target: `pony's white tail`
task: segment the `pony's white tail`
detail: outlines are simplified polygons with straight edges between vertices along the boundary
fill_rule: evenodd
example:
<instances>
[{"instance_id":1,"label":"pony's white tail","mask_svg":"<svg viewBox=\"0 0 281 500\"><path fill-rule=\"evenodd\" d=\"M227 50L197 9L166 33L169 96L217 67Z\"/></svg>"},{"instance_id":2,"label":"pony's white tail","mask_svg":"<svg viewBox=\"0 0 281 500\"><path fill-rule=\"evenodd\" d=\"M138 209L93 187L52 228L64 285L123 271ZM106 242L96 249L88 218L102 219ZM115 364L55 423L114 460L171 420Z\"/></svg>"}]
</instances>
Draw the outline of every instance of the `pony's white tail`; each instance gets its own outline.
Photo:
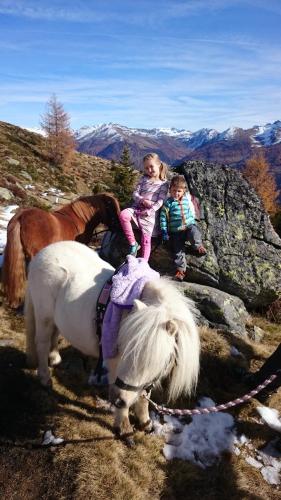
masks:
<instances>
[{"instance_id":1,"label":"pony's white tail","mask_svg":"<svg viewBox=\"0 0 281 500\"><path fill-rule=\"evenodd\" d=\"M34 309L31 296L29 290L28 285L27 288L25 297L24 310L25 321L26 337L26 363L29 368L36 368L38 365L38 360L36 347L35 340L35 332L36 334L35 322Z\"/></svg>"}]
</instances>

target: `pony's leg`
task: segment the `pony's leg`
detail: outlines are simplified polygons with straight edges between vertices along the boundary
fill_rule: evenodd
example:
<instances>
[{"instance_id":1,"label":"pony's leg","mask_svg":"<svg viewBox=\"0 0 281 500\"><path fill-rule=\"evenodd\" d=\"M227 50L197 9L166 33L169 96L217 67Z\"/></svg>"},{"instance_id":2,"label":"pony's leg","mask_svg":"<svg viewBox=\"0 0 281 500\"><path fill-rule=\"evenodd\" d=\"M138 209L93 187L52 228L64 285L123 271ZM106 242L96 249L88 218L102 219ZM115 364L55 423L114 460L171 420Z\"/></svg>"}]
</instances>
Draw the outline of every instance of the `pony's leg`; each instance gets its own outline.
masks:
<instances>
[{"instance_id":1,"label":"pony's leg","mask_svg":"<svg viewBox=\"0 0 281 500\"><path fill-rule=\"evenodd\" d=\"M37 352L35 339L36 333L34 310L32 300L28 288L27 289L25 300L25 316L26 338L26 363L28 368L37 368L38 362Z\"/></svg>"},{"instance_id":2,"label":"pony's leg","mask_svg":"<svg viewBox=\"0 0 281 500\"><path fill-rule=\"evenodd\" d=\"M58 365L61 361L61 357L59 353L58 346L58 341L59 333L56 327L54 329L51 340L51 351L49 355L49 362L51 367Z\"/></svg>"},{"instance_id":3,"label":"pony's leg","mask_svg":"<svg viewBox=\"0 0 281 500\"><path fill-rule=\"evenodd\" d=\"M152 429L152 424L151 420L149 416L149 412L148 410L149 404L148 400L144 397L140 396L134 406L135 413L136 417L138 420L140 429L145 431L146 432L150 432Z\"/></svg>"},{"instance_id":4,"label":"pony's leg","mask_svg":"<svg viewBox=\"0 0 281 500\"><path fill-rule=\"evenodd\" d=\"M132 437L133 433L134 432L129 420L129 410L128 406L123 408L117 408L115 409L115 413L114 430L115 434L122 439L124 439L126 443L130 446L134 444L134 441Z\"/></svg>"},{"instance_id":5,"label":"pony's leg","mask_svg":"<svg viewBox=\"0 0 281 500\"><path fill-rule=\"evenodd\" d=\"M53 321L49 318L39 319L41 318L36 318L36 330L37 334L36 341L36 346L38 358L38 375L42 385L47 386L51 386L51 379L48 364L51 342L52 334L53 336L54 326Z\"/></svg>"}]
</instances>

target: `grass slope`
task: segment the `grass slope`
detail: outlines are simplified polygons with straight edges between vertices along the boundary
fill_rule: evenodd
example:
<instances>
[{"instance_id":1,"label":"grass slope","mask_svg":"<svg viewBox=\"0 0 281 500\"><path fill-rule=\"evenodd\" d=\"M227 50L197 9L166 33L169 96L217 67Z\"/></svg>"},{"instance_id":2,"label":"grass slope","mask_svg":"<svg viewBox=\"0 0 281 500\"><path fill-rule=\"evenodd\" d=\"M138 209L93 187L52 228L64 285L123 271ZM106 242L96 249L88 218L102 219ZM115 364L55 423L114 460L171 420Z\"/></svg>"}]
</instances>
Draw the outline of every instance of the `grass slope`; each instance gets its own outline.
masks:
<instances>
[{"instance_id":1,"label":"grass slope","mask_svg":"<svg viewBox=\"0 0 281 500\"><path fill-rule=\"evenodd\" d=\"M0 122L0 187L5 187L9 189L15 194L15 200L21 205L35 205L45 201L40 198L40 193L50 187L54 187L67 193L71 193L75 195L86 194L90 194L94 186L98 183L105 187L111 178L110 169L110 161L80 153L75 153L75 157L72 165L63 172L49 163L44 152L45 148L45 141L43 137L37 134L4 122ZM33 192L26 190L25 185L30 183L36 186Z\"/></svg>"},{"instance_id":2,"label":"grass slope","mask_svg":"<svg viewBox=\"0 0 281 500\"><path fill-rule=\"evenodd\" d=\"M152 499L243 499L260 500L277 498L279 489L268 484L264 481L259 471L247 464L241 456L225 455L218 466L203 470L187 462L176 459L167 463L162 453L163 443L162 438L136 432L136 446L132 450L114 438L112 432L113 416L91 388L87 386L87 370L80 354L62 341L60 347L63 360L61 365L53 370L53 391L49 392L41 387L34 372L25 369L23 319L1 306L0 311L1 328L0 337L0 375L1 397L0 428L0 497L11 500L19 498L31 500L44 499L127 499L141 500ZM205 329L201 331L202 348L201 373L196 397L207 394L218 402L226 401L244 393L246 388L232 379L231 368L237 361L229 355L229 347L234 343L250 361L251 369L257 369L279 343L279 330L278 326L256 319L267 333L262 344L247 343L243 340L234 340L217 332ZM250 438L255 447L259 447L274 436L274 431L259 423L255 409L260 404L254 398L249 404L237 407L231 411L238 422L238 429ZM55 435L65 438L68 444L55 448L41 449L31 448L28 443L40 443L43 432L51 428ZM271 397L270 406L277 408L281 406L281 396L280 392ZM184 407L193 407L195 401L181 400L175 404ZM153 394L156 399L165 401L165 394Z\"/></svg>"}]
</instances>

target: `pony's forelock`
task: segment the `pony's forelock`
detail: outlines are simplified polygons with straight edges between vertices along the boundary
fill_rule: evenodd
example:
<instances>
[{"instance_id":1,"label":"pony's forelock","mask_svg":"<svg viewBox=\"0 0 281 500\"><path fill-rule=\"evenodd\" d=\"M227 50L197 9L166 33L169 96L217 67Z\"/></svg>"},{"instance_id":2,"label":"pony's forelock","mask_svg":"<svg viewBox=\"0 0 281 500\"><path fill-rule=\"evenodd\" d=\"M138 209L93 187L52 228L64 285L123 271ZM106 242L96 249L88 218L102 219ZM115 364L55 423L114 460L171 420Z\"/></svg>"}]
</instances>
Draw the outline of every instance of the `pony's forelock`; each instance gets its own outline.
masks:
<instances>
[{"instance_id":1,"label":"pony's forelock","mask_svg":"<svg viewBox=\"0 0 281 500\"><path fill-rule=\"evenodd\" d=\"M121 361L127 363L127 360L135 369L136 373L141 373L149 377L149 382L164 371L174 351L175 345L175 338L170 335L166 329L166 323L168 319L165 308L161 306L151 305L144 309L132 311L121 323L118 339L119 350L121 354Z\"/></svg>"},{"instance_id":2,"label":"pony's forelock","mask_svg":"<svg viewBox=\"0 0 281 500\"><path fill-rule=\"evenodd\" d=\"M148 307L142 310L133 311L122 321L118 341L123 362L129 361L135 368L135 372L142 373L151 380L158 376L163 376L172 357L175 362L170 375L169 400L175 399L182 393L191 393L196 384L199 370L199 357L200 345L198 332L194 317L194 303L183 295L171 281L162 278L154 282L148 282L143 291L141 299ZM172 320L178 326L174 336L167 331L167 322Z\"/></svg>"}]
</instances>

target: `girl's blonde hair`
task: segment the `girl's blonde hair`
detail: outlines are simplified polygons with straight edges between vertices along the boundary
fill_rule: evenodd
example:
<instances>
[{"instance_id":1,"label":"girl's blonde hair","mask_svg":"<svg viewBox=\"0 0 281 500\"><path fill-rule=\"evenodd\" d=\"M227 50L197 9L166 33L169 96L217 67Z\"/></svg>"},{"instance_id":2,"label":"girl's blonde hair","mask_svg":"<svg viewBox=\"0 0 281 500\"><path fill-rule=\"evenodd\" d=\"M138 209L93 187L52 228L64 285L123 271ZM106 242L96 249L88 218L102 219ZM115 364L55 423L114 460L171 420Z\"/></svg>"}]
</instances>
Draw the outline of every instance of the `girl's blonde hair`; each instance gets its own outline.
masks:
<instances>
[{"instance_id":1,"label":"girl's blonde hair","mask_svg":"<svg viewBox=\"0 0 281 500\"><path fill-rule=\"evenodd\" d=\"M159 169L159 176L160 180L165 180L167 179L168 167L166 163L162 162L157 153L148 153L148 154L144 156L143 161L144 164L146 160L154 159L157 162L160 168Z\"/></svg>"}]
</instances>

